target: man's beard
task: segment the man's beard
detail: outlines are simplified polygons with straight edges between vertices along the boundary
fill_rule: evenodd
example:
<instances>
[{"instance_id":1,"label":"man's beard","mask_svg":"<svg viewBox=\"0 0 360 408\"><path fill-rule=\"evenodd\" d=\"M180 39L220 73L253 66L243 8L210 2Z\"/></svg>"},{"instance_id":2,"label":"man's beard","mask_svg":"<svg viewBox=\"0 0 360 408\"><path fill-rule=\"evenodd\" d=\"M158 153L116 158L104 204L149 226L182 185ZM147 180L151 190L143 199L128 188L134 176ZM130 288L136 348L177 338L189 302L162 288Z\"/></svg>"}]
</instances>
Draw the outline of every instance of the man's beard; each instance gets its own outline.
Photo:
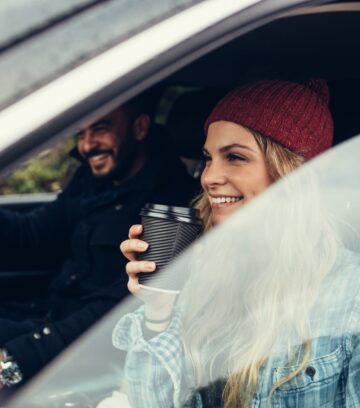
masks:
<instances>
[{"instance_id":1,"label":"man's beard","mask_svg":"<svg viewBox=\"0 0 360 408\"><path fill-rule=\"evenodd\" d=\"M112 180L117 181L121 181L129 176L130 173L139 153L139 142L135 140L132 134L126 136L127 137L123 144L119 146L118 152L114 160L115 164L114 168L111 170L107 176Z\"/></svg>"},{"instance_id":2,"label":"man's beard","mask_svg":"<svg viewBox=\"0 0 360 408\"><path fill-rule=\"evenodd\" d=\"M131 130L127 132L122 143L119 144L117 155L113 149L94 149L85 155L85 159L89 160L91 157L103 154L108 154L112 156L114 163L114 167L107 173L103 175L96 175L95 177L99 180L106 182L107 181L121 181L126 178L129 174L137 157L139 149L139 142L136 141L133 136Z\"/></svg>"}]
</instances>

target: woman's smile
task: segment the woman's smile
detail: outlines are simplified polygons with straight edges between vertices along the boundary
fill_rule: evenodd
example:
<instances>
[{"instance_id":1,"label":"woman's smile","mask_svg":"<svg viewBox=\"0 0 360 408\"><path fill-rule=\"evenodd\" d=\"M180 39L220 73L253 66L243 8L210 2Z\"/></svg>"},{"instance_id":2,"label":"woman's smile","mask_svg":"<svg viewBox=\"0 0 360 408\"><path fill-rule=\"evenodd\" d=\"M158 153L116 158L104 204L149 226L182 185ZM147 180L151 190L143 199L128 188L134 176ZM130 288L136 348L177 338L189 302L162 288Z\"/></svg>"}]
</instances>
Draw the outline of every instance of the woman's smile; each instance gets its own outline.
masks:
<instances>
[{"instance_id":1,"label":"woman's smile","mask_svg":"<svg viewBox=\"0 0 360 408\"><path fill-rule=\"evenodd\" d=\"M224 196L218 195L220 196L209 196L209 200L212 208L219 208L228 207L236 205L241 201L242 201L244 197L242 196L230 196L222 195Z\"/></svg>"},{"instance_id":2,"label":"woman's smile","mask_svg":"<svg viewBox=\"0 0 360 408\"><path fill-rule=\"evenodd\" d=\"M212 123L209 127L206 142L203 150L206 164L201 179L202 186L208 198L212 214L212 224L217 224L222 221L258 194L266 189L272 182L272 180L268 172L264 156L259 146L251 132L247 129L239 125L230 122L222 121Z\"/></svg>"}]
</instances>

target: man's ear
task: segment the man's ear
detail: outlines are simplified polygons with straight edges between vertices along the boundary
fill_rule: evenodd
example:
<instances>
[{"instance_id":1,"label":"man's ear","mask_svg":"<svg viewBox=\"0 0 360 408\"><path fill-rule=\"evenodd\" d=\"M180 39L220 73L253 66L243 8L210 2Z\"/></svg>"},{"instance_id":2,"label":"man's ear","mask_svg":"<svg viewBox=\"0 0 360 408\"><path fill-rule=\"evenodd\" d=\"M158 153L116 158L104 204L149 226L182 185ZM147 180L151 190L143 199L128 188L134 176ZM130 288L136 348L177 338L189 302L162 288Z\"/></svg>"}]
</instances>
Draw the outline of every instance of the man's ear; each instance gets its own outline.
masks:
<instances>
[{"instance_id":1,"label":"man's ear","mask_svg":"<svg viewBox=\"0 0 360 408\"><path fill-rule=\"evenodd\" d=\"M135 140L139 141L143 141L146 137L148 134L151 123L151 120L148 114L140 114L135 120L133 124L133 133Z\"/></svg>"}]
</instances>

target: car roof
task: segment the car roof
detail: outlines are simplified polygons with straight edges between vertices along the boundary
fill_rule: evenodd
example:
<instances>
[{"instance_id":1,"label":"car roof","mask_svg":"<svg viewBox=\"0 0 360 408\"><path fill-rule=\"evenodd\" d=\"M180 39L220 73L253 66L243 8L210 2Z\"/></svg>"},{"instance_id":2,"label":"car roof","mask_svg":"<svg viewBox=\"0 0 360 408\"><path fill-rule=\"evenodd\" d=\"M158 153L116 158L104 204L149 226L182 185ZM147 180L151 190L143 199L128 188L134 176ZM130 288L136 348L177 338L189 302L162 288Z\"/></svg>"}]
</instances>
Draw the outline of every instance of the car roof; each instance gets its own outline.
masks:
<instances>
[{"instance_id":1,"label":"car roof","mask_svg":"<svg viewBox=\"0 0 360 408\"><path fill-rule=\"evenodd\" d=\"M360 56L356 50L360 49L360 2L327 5L312 8L308 7L287 13L240 36L174 74L168 79L169 83L180 83L190 86L201 86L229 89L242 83L261 78L285 78L299 80L313 76L319 76L330 80L360 78L359 66Z\"/></svg>"},{"instance_id":2,"label":"car roof","mask_svg":"<svg viewBox=\"0 0 360 408\"><path fill-rule=\"evenodd\" d=\"M10 0L3 0L0 5L0 87L2 91L0 97L0 109L4 108L94 57L164 19L197 3L202 0L168 0L157 2L146 0L137 1L83 0L52 2L45 0L22 0L14 2Z\"/></svg>"},{"instance_id":3,"label":"car roof","mask_svg":"<svg viewBox=\"0 0 360 408\"><path fill-rule=\"evenodd\" d=\"M78 2L74 9L69 3L54 16L62 22L46 29L46 36L35 33L46 19L39 19L40 7L28 28L34 35L27 36L22 31L23 39L0 54L0 77L2 92L0 103L4 106L20 98L21 106L25 106L26 94L32 97L26 109L16 111L11 108L20 104L16 103L0 112L0 122L13 147L7 148L3 138L0 156L0 167L8 166L32 147L40 145L55 135L62 136L69 128L88 116L99 115L164 78L164 84L189 85L227 89L241 82L262 77L285 77L300 79L310 73L330 79L358 77L356 69L359 56L351 50L359 48L359 2L338 2L329 5L308 7L299 10L299 5L310 3L297 0L287 0L276 2L248 0L241 5L232 0L225 4L218 0L205 1L189 0L166 0L160 14L154 17L155 8L150 0L143 0L135 6L129 7L132 1L121 2L108 1ZM119 29L118 17L122 10L120 4L126 8L125 20L130 22L129 11L137 14L139 5L148 6L146 17ZM167 24L166 30L175 38L166 38L168 48L159 46L165 34L157 35L155 30ZM142 34L136 35L137 30L145 30L139 44L145 44L147 38L153 38L151 50L135 47ZM190 6L188 24L177 23ZM90 40L101 29L105 30L100 39ZM71 86L65 87L63 82L73 76ZM101 81L112 70L112 74L99 86L95 80ZM336 57L337 52L344 56L345 64ZM179 19L166 18L178 11ZM80 71L91 66L87 77ZM172 30L176 24L180 24L182 30ZM98 20L93 27L87 23ZM53 97L49 92L57 87ZM43 92L42 99L34 97ZM25 61L33 61L33 65L28 65ZM204 18L204 10L210 10ZM337 31L331 28L337 23ZM27 143L19 142L26 137ZM165 22L157 24L162 17ZM144 28L154 24L148 31ZM51 105L43 102L50 99ZM14 115L5 115L10 110ZM19 113L24 112L19 122ZM116 53L116 57L105 58ZM38 0L38 6L45 3ZM285 29L288 35L281 35Z\"/></svg>"}]
</instances>

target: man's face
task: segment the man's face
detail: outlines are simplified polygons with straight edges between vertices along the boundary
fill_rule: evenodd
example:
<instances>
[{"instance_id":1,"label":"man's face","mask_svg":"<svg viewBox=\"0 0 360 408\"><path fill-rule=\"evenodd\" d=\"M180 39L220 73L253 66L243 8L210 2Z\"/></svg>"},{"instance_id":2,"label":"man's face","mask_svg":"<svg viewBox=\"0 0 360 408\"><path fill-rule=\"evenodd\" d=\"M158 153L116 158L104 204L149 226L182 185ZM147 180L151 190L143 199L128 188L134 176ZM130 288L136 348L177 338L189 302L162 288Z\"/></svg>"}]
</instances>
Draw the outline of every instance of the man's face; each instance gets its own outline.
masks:
<instances>
[{"instance_id":1,"label":"man's face","mask_svg":"<svg viewBox=\"0 0 360 408\"><path fill-rule=\"evenodd\" d=\"M120 155L120 151L125 147L124 145L130 143L130 139L132 139L131 124L129 120L129 116L123 109L119 108L87 127L77 132L77 147L79 152L88 163L92 172L95 177L105 177L110 175L116 171L119 165Z\"/></svg>"}]
</instances>

